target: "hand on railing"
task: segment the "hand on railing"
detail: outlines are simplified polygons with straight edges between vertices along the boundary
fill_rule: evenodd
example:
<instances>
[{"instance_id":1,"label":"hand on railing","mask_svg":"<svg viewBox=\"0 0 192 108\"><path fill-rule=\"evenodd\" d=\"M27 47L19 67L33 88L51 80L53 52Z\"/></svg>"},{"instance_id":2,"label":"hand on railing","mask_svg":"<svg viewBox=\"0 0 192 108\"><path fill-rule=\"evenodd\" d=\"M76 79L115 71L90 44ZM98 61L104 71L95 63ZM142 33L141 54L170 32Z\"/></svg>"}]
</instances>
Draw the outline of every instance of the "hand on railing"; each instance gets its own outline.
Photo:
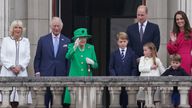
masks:
<instances>
[{"instance_id":1,"label":"hand on railing","mask_svg":"<svg viewBox=\"0 0 192 108\"><path fill-rule=\"evenodd\" d=\"M35 77L40 77L40 72L36 72L35 75Z\"/></svg>"}]
</instances>

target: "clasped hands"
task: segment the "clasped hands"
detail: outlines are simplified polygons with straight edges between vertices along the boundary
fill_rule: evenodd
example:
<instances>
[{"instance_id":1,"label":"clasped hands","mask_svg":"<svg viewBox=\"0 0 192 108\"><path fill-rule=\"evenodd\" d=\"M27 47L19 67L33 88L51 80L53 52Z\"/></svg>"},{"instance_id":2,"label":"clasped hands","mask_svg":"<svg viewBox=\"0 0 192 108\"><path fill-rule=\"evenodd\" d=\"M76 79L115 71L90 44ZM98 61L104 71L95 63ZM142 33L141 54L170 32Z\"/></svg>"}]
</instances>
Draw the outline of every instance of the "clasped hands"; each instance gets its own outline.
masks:
<instances>
[{"instance_id":1,"label":"clasped hands","mask_svg":"<svg viewBox=\"0 0 192 108\"><path fill-rule=\"evenodd\" d=\"M10 69L15 75L19 74L22 69L22 67L20 66L14 66L10 67Z\"/></svg>"}]
</instances>

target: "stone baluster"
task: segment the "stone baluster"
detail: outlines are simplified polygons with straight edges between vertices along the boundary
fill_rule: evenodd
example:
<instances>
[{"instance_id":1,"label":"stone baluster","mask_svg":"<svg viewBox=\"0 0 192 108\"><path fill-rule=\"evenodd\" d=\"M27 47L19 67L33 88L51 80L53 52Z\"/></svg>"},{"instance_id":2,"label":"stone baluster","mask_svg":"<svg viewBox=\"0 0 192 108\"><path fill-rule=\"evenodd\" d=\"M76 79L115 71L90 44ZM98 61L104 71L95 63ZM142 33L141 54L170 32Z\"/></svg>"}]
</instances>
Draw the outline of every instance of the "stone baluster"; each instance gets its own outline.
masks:
<instances>
[{"instance_id":1,"label":"stone baluster","mask_svg":"<svg viewBox=\"0 0 192 108\"><path fill-rule=\"evenodd\" d=\"M87 86L84 90L84 93L86 93L88 97L83 100L85 100L87 101L87 106L85 107L90 108L96 108L97 100L97 92L96 87L90 86L88 88ZM88 100L86 100L86 99L87 99ZM85 106L85 105L84 104L84 106Z\"/></svg>"},{"instance_id":2,"label":"stone baluster","mask_svg":"<svg viewBox=\"0 0 192 108\"><path fill-rule=\"evenodd\" d=\"M180 93L180 103L179 107L184 108L190 108L189 104L188 103L188 92L190 88L191 87L178 87L178 89Z\"/></svg>"},{"instance_id":3,"label":"stone baluster","mask_svg":"<svg viewBox=\"0 0 192 108\"><path fill-rule=\"evenodd\" d=\"M84 86L80 86L82 87L77 87L76 94L76 107L74 108L96 108L96 101L97 103L96 98L96 87L92 87L92 86L90 87L86 86L86 87Z\"/></svg>"},{"instance_id":4,"label":"stone baluster","mask_svg":"<svg viewBox=\"0 0 192 108\"><path fill-rule=\"evenodd\" d=\"M174 87L160 87L161 93L161 107L164 108L172 108L171 99L171 95L173 88Z\"/></svg>"},{"instance_id":5,"label":"stone baluster","mask_svg":"<svg viewBox=\"0 0 192 108\"><path fill-rule=\"evenodd\" d=\"M53 101L52 108L63 108L62 103L63 103L62 100L63 96L62 98L63 95L64 87L51 87L51 89L53 96Z\"/></svg>"},{"instance_id":6,"label":"stone baluster","mask_svg":"<svg viewBox=\"0 0 192 108\"><path fill-rule=\"evenodd\" d=\"M75 108L83 108L83 99L84 93L83 95L84 87L77 87L76 96L76 104L75 102L76 106Z\"/></svg>"},{"instance_id":7,"label":"stone baluster","mask_svg":"<svg viewBox=\"0 0 192 108\"><path fill-rule=\"evenodd\" d=\"M0 108L11 108L10 103L9 96L10 98L10 92L12 89L12 87L0 87L1 92L2 96L2 105L1 103Z\"/></svg>"},{"instance_id":8,"label":"stone baluster","mask_svg":"<svg viewBox=\"0 0 192 108\"><path fill-rule=\"evenodd\" d=\"M121 107L119 103L119 99L121 90L121 87L109 87L108 90L109 88L110 96L110 106L108 107L113 108L120 108Z\"/></svg>"},{"instance_id":9,"label":"stone baluster","mask_svg":"<svg viewBox=\"0 0 192 108\"><path fill-rule=\"evenodd\" d=\"M153 100L155 105L155 108L161 108L161 104L160 106L161 102L161 92L160 87L155 87L154 95L153 98L154 96Z\"/></svg>"},{"instance_id":10,"label":"stone baluster","mask_svg":"<svg viewBox=\"0 0 192 108\"><path fill-rule=\"evenodd\" d=\"M147 108L155 108L155 105L153 104L153 100L152 87L146 87L145 95L146 99L145 100L146 102L145 103Z\"/></svg>"},{"instance_id":11,"label":"stone baluster","mask_svg":"<svg viewBox=\"0 0 192 108\"><path fill-rule=\"evenodd\" d=\"M27 106L27 92L28 92L26 87L16 87L17 92L18 90L19 100L19 108L26 108Z\"/></svg>"},{"instance_id":12,"label":"stone baluster","mask_svg":"<svg viewBox=\"0 0 192 108\"><path fill-rule=\"evenodd\" d=\"M138 87L126 87L127 92L128 96L128 108L137 108L136 96L138 91Z\"/></svg>"},{"instance_id":13,"label":"stone baluster","mask_svg":"<svg viewBox=\"0 0 192 108\"><path fill-rule=\"evenodd\" d=\"M96 90L96 108L103 108L102 103L103 105L102 100L102 96L104 88L105 87L97 87Z\"/></svg>"},{"instance_id":14,"label":"stone baluster","mask_svg":"<svg viewBox=\"0 0 192 108\"><path fill-rule=\"evenodd\" d=\"M47 87L34 87L33 89L35 93L36 97L36 103L35 108L45 108L44 99L46 88Z\"/></svg>"},{"instance_id":15,"label":"stone baluster","mask_svg":"<svg viewBox=\"0 0 192 108\"><path fill-rule=\"evenodd\" d=\"M77 108L75 107L76 103L76 95L77 97L76 92L77 87L68 87L69 93L70 91L71 103L70 108Z\"/></svg>"}]
</instances>

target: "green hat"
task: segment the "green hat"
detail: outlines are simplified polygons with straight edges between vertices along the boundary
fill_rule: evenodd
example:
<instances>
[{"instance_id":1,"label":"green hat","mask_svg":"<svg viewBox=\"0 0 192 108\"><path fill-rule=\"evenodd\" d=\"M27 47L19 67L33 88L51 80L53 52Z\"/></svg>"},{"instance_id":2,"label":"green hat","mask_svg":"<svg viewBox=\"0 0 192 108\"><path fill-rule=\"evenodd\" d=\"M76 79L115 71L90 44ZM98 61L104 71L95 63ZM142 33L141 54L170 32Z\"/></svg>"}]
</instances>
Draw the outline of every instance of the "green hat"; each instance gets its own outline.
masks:
<instances>
[{"instance_id":1,"label":"green hat","mask_svg":"<svg viewBox=\"0 0 192 108\"><path fill-rule=\"evenodd\" d=\"M75 30L74 33L74 37L72 39L74 40L80 37L90 37L92 36L87 33L87 28L79 28Z\"/></svg>"}]
</instances>

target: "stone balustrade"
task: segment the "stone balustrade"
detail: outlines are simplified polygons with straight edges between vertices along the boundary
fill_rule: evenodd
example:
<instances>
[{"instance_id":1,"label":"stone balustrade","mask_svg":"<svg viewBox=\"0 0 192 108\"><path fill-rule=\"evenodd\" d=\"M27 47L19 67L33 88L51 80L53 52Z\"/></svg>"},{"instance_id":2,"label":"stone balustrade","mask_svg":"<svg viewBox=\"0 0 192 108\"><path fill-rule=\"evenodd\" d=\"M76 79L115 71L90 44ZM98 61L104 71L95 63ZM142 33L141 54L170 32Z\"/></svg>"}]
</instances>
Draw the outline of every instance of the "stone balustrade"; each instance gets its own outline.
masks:
<instances>
[{"instance_id":1,"label":"stone balustrade","mask_svg":"<svg viewBox=\"0 0 192 108\"><path fill-rule=\"evenodd\" d=\"M157 99L158 103L158 107L153 103L149 103L148 108L154 108L152 107L161 108L172 108L170 97L174 86L178 86L178 91L179 89L181 97L180 108L191 108L188 104L188 92L192 84L192 78L187 76L183 77L169 77L171 76L163 77L104 77L99 77L43 77L16 77L18 78L10 77L4 77L0 78L0 89L2 97L2 101L0 104L0 108L10 108L9 101L10 92L14 86L16 87L18 92L20 102L19 103L19 108L45 108L44 103L44 95L46 90L46 86L51 88L53 95L53 103L52 108L62 108L62 99L61 97L63 93L64 87L68 86L71 96L71 108L102 108L105 106L103 102L104 98L103 93L104 95L104 87L108 88L110 96L110 103L109 108L120 108L119 101L119 96L121 91L121 87L124 87L128 94L128 98L129 108L137 108L136 95L140 87L147 88L150 90L153 90L150 88L159 88L160 94L160 100ZM27 94L29 90L31 90L33 99L33 104L27 104ZM154 97L149 97L152 98Z\"/></svg>"}]
</instances>

